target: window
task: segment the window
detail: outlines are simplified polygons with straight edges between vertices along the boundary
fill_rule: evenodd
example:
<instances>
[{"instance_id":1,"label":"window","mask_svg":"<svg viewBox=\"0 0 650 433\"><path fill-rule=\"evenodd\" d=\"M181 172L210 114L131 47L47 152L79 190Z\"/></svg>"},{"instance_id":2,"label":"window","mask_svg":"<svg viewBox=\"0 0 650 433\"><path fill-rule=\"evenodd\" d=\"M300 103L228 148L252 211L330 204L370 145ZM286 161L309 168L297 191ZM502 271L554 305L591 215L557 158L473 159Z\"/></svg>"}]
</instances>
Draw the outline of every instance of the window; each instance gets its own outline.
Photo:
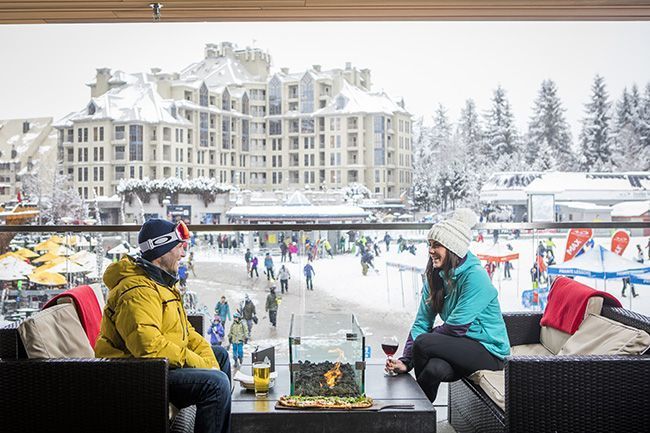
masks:
<instances>
[{"instance_id":1,"label":"window","mask_svg":"<svg viewBox=\"0 0 650 433\"><path fill-rule=\"evenodd\" d=\"M231 109L231 100L229 92L227 88L225 88L222 97L222 109L225 111L230 111Z\"/></svg>"},{"instance_id":2,"label":"window","mask_svg":"<svg viewBox=\"0 0 650 433\"><path fill-rule=\"evenodd\" d=\"M244 114L249 114L250 110L249 98L247 93L244 93L243 97L242 95L241 105L242 103L241 112Z\"/></svg>"},{"instance_id":3,"label":"window","mask_svg":"<svg viewBox=\"0 0 650 433\"><path fill-rule=\"evenodd\" d=\"M199 105L206 107L208 106L208 91L207 87L205 83L203 83L200 88L199 93Z\"/></svg>"},{"instance_id":4,"label":"window","mask_svg":"<svg viewBox=\"0 0 650 433\"><path fill-rule=\"evenodd\" d=\"M115 140L123 140L125 137L125 126L123 125L118 125L120 126L115 126Z\"/></svg>"},{"instance_id":5,"label":"window","mask_svg":"<svg viewBox=\"0 0 650 433\"><path fill-rule=\"evenodd\" d=\"M125 158L125 146L116 146L115 149L115 159L118 160L124 160Z\"/></svg>"},{"instance_id":6,"label":"window","mask_svg":"<svg viewBox=\"0 0 650 433\"><path fill-rule=\"evenodd\" d=\"M222 120L222 149L230 149L231 137L230 126L231 128L231 122L230 117L226 116L224 116Z\"/></svg>"},{"instance_id":7,"label":"window","mask_svg":"<svg viewBox=\"0 0 650 433\"><path fill-rule=\"evenodd\" d=\"M386 165L385 150L385 136L384 121L383 116L374 116L374 165Z\"/></svg>"},{"instance_id":8,"label":"window","mask_svg":"<svg viewBox=\"0 0 650 433\"><path fill-rule=\"evenodd\" d=\"M83 150L83 154L84 158L83 160L86 162L88 162L89 156L89 152L88 148L84 148Z\"/></svg>"},{"instance_id":9,"label":"window","mask_svg":"<svg viewBox=\"0 0 650 433\"><path fill-rule=\"evenodd\" d=\"M129 125L129 152L131 161L143 161L143 125Z\"/></svg>"},{"instance_id":10,"label":"window","mask_svg":"<svg viewBox=\"0 0 650 433\"><path fill-rule=\"evenodd\" d=\"M269 83L269 115L277 115L282 114L281 109L282 101L281 97L282 91L282 85L278 77L274 76Z\"/></svg>"},{"instance_id":11,"label":"window","mask_svg":"<svg viewBox=\"0 0 650 433\"><path fill-rule=\"evenodd\" d=\"M104 141L104 127L99 127L99 141L102 142Z\"/></svg>"},{"instance_id":12,"label":"window","mask_svg":"<svg viewBox=\"0 0 650 433\"><path fill-rule=\"evenodd\" d=\"M68 129L67 132L67 137L66 141L71 143L72 141L73 143L74 135L74 130L72 129Z\"/></svg>"},{"instance_id":13,"label":"window","mask_svg":"<svg viewBox=\"0 0 650 433\"><path fill-rule=\"evenodd\" d=\"M269 123L269 135L280 135L282 134L281 121L282 120L270 120Z\"/></svg>"},{"instance_id":14,"label":"window","mask_svg":"<svg viewBox=\"0 0 650 433\"><path fill-rule=\"evenodd\" d=\"M281 151L282 149L282 139L278 139L272 139L272 150L275 151Z\"/></svg>"},{"instance_id":15,"label":"window","mask_svg":"<svg viewBox=\"0 0 650 433\"><path fill-rule=\"evenodd\" d=\"M93 167L93 181L98 181L98 171L99 173L98 167Z\"/></svg>"}]
</instances>

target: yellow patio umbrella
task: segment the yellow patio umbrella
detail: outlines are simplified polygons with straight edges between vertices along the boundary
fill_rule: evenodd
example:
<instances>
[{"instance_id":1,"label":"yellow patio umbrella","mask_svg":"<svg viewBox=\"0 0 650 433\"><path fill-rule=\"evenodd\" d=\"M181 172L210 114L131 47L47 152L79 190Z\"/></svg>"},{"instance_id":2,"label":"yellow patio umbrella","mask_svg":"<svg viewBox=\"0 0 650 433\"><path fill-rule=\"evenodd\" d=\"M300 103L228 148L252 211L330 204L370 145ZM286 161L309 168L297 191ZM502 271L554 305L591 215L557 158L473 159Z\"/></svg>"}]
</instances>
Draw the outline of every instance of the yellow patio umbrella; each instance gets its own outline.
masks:
<instances>
[{"instance_id":1,"label":"yellow patio umbrella","mask_svg":"<svg viewBox=\"0 0 650 433\"><path fill-rule=\"evenodd\" d=\"M61 236L57 235L54 235L50 237L49 240L58 244L64 244L65 242L65 238Z\"/></svg>"},{"instance_id":2,"label":"yellow patio umbrella","mask_svg":"<svg viewBox=\"0 0 650 433\"><path fill-rule=\"evenodd\" d=\"M20 248L14 253L24 258L28 258L29 259L39 257L39 254L36 253L26 248Z\"/></svg>"},{"instance_id":3,"label":"yellow patio umbrella","mask_svg":"<svg viewBox=\"0 0 650 433\"><path fill-rule=\"evenodd\" d=\"M34 283L42 285L51 286L65 285L67 282L66 278L61 274L44 271L42 272L36 272L29 275L29 280Z\"/></svg>"},{"instance_id":4,"label":"yellow patio umbrella","mask_svg":"<svg viewBox=\"0 0 650 433\"><path fill-rule=\"evenodd\" d=\"M0 260L1 260L8 257L13 257L24 261L25 259L24 257L14 252L7 252L7 253L0 255Z\"/></svg>"},{"instance_id":5,"label":"yellow patio umbrella","mask_svg":"<svg viewBox=\"0 0 650 433\"><path fill-rule=\"evenodd\" d=\"M34 251L40 251L49 250L56 248L60 247L59 246L58 244L50 239L47 240L42 242L33 247Z\"/></svg>"},{"instance_id":6,"label":"yellow patio umbrella","mask_svg":"<svg viewBox=\"0 0 650 433\"><path fill-rule=\"evenodd\" d=\"M65 262L66 258L64 257L56 257L52 259L47 261L46 262L46 263L42 265L38 268L38 272L46 271L47 270L57 265L58 264Z\"/></svg>"},{"instance_id":7,"label":"yellow patio umbrella","mask_svg":"<svg viewBox=\"0 0 650 433\"><path fill-rule=\"evenodd\" d=\"M49 252L45 254L33 260L32 259L32 263L44 263L55 259L61 256L53 252Z\"/></svg>"}]
</instances>

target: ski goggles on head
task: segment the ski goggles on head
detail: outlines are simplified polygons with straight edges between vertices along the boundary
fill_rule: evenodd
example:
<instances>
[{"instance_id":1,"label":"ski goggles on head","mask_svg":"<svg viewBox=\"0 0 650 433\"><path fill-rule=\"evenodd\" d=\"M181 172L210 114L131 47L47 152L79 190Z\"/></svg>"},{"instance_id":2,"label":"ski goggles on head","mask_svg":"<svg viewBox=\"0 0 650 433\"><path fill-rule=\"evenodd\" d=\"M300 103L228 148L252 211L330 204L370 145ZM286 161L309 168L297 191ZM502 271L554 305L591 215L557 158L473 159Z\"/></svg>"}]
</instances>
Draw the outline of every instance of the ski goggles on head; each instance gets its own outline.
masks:
<instances>
[{"instance_id":1,"label":"ski goggles on head","mask_svg":"<svg viewBox=\"0 0 650 433\"><path fill-rule=\"evenodd\" d=\"M184 243L190 240L191 233L184 221L180 221L176 226L172 232L148 240L139 244L141 252L145 252L168 244L177 241Z\"/></svg>"}]
</instances>

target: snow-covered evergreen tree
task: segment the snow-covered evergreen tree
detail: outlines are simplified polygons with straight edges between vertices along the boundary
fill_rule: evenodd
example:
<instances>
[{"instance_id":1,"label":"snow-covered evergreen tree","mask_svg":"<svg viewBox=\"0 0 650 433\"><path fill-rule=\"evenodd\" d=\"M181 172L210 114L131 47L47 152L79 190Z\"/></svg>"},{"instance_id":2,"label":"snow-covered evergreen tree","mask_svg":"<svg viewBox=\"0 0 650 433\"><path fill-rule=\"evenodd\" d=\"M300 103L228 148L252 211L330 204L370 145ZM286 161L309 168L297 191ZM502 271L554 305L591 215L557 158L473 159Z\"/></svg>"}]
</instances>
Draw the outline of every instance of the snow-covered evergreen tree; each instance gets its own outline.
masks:
<instances>
[{"instance_id":1,"label":"snow-covered evergreen tree","mask_svg":"<svg viewBox=\"0 0 650 433\"><path fill-rule=\"evenodd\" d=\"M452 133L452 128L446 113L446 109L440 104L439 104L433 119L433 125L431 129L431 145L434 152L438 154L445 151L449 146L450 148Z\"/></svg>"},{"instance_id":2,"label":"snow-covered evergreen tree","mask_svg":"<svg viewBox=\"0 0 650 433\"><path fill-rule=\"evenodd\" d=\"M640 114L641 102L638 88L635 84L630 92L625 88L616 106L612 136L612 159L617 169L624 171L627 170L640 170L645 165L645 161L640 160L639 157L642 152L641 132L642 128Z\"/></svg>"},{"instance_id":3,"label":"snow-covered evergreen tree","mask_svg":"<svg viewBox=\"0 0 650 433\"><path fill-rule=\"evenodd\" d=\"M557 94L557 88L553 80L544 80L534 103L532 116L530 120L526 143L526 152L525 159L531 169L538 170L558 169L567 171L573 169L575 165L575 156L571 149L571 136L568 124L565 119L564 113L565 111Z\"/></svg>"},{"instance_id":4,"label":"snow-covered evergreen tree","mask_svg":"<svg viewBox=\"0 0 650 433\"><path fill-rule=\"evenodd\" d=\"M424 126L422 117L414 121L412 146L413 152L413 176L412 195L414 203L418 208L430 211L432 204L432 200L431 195L434 190L434 179L432 175L432 165L434 162L434 150L431 139L431 129Z\"/></svg>"},{"instance_id":5,"label":"snow-covered evergreen tree","mask_svg":"<svg viewBox=\"0 0 650 433\"><path fill-rule=\"evenodd\" d=\"M489 176L492 171L490 166L484 162L488 159L481 156L480 152L484 149L483 142L483 132L479 116L475 103L472 99L468 99L461 111L456 131L456 136L455 141L463 157L461 161L465 168L465 175L466 183L465 187L466 195L459 199L459 203L478 209L479 205L479 194L482 186Z\"/></svg>"},{"instance_id":6,"label":"snow-covered evergreen tree","mask_svg":"<svg viewBox=\"0 0 650 433\"><path fill-rule=\"evenodd\" d=\"M579 158L580 168L585 171L606 171L612 169L612 158L610 135L610 104L603 76L596 75L592 88L592 93L590 101L585 107L586 111L580 136L580 149L581 153Z\"/></svg>"},{"instance_id":7,"label":"snow-covered evergreen tree","mask_svg":"<svg viewBox=\"0 0 650 433\"><path fill-rule=\"evenodd\" d=\"M480 152L492 161L496 163L498 170L503 165L514 160L518 162L520 153L517 148L518 142L518 134L514 122L514 117L504 89L499 85L494 92L492 100L492 105L485 115L485 134L484 149Z\"/></svg>"},{"instance_id":8,"label":"snow-covered evergreen tree","mask_svg":"<svg viewBox=\"0 0 650 433\"><path fill-rule=\"evenodd\" d=\"M650 170L650 83L648 83L645 88L644 94L640 101L639 111L640 129L640 150L639 161L641 164L640 169L645 170Z\"/></svg>"}]
</instances>

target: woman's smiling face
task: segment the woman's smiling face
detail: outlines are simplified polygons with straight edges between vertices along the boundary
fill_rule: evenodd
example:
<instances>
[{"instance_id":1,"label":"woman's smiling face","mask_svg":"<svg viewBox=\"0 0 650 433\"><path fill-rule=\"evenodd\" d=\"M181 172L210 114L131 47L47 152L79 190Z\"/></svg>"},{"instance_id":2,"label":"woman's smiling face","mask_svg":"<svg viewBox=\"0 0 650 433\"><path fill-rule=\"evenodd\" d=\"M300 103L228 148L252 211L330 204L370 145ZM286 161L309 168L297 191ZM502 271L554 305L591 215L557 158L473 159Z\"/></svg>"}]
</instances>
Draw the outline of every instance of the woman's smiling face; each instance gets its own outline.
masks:
<instances>
[{"instance_id":1,"label":"woman's smiling face","mask_svg":"<svg viewBox=\"0 0 650 433\"><path fill-rule=\"evenodd\" d=\"M447 258L447 249L443 245L438 242L434 240L429 240L429 254L432 260L433 268L441 268L445 262Z\"/></svg>"}]
</instances>

